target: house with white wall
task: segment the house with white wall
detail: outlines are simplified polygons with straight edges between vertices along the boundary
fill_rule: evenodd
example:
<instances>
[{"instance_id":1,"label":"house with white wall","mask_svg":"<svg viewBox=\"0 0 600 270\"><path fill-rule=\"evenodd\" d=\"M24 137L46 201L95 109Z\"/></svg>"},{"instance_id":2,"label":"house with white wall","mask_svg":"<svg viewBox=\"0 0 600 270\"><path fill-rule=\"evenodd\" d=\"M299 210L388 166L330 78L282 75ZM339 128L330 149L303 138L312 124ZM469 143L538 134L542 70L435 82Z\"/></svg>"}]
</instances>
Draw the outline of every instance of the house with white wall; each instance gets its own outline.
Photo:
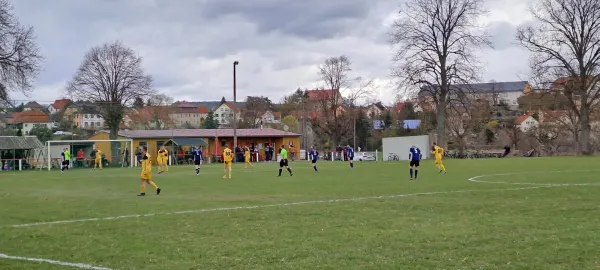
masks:
<instances>
[{"instance_id":1,"label":"house with white wall","mask_svg":"<svg viewBox=\"0 0 600 270\"><path fill-rule=\"evenodd\" d=\"M257 119L257 125L259 121L260 123L261 124L277 124L281 123L282 117L280 112L275 112L268 110L262 114L260 118L261 119Z\"/></svg>"},{"instance_id":2,"label":"house with white wall","mask_svg":"<svg viewBox=\"0 0 600 270\"><path fill-rule=\"evenodd\" d=\"M239 120L241 118L241 114L239 109L235 107L232 103L226 102L217 107L214 111L214 116L217 120L221 127L226 127L232 125L233 121L234 113L236 114L236 118Z\"/></svg>"},{"instance_id":3,"label":"house with white wall","mask_svg":"<svg viewBox=\"0 0 600 270\"><path fill-rule=\"evenodd\" d=\"M383 115L387 109L381 102L377 102L372 104L367 107L365 112L367 116L368 117L372 119L375 118L379 118L379 116Z\"/></svg>"},{"instance_id":4,"label":"house with white wall","mask_svg":"<svg viewBox=\"0 0 600 270\"><path fill-rule=\"evenodd\" d=\"M84 102L80 102L75 104L74 105L75 109L72 117L73 121L73 125L78 128L88 130L102 130L105 126L105 121L102 116L99 107L92 103Z\"/></svg>"},{"instance_id":5,"label":"house with white wall","mask_svg":"<svg viewBox=\"0 0 600 270\"><path fill-rule=\"evenodd\" d=\"M60 112L60 111L65 109L66 107L71 101L70 99L57 99L59 100L55 100L48 108L48 110L50 114L54 114Z\"/></svg>"},{"instance_id":6,"label":"house with white wall","mask_svg":"<svg viewBox=\"0 0 600 270\"><path fill-rule=\"evenodd\" d=\"M191 103L184 101L179 101L172 104L171 108L168 112L168 114L175 126L180 127L190 126L192 127L199 128L202 122L207 118L209 110L206 106L197 106Z\"/></svg>"},{"instance_id":7,"label":"house with white wall","mask_svg":"<svg viewBox=\"0 0 600 270\"><path fill-rule=\"evenodd\" d=\"M536 119L529 115L524 115L516 118L514 123L517 128L518 128L523 132L527 132L533 128L538 127L539 123Z\"/></svg>"},{"instance_id":8,"label":"house with white wall","mask_svg":"<svg viewBox=\"0 0 600 270\"><path fill-rule=\"evenodd\" d=\"M16 130L21 129L23 135L28 135L34 127L43 126L52 129L54 125L47 114L42 111L36 110L27 110L29 111L18 112L14 113L6 119L6 127L8 127Z\"/></svg>"}]
</instances>

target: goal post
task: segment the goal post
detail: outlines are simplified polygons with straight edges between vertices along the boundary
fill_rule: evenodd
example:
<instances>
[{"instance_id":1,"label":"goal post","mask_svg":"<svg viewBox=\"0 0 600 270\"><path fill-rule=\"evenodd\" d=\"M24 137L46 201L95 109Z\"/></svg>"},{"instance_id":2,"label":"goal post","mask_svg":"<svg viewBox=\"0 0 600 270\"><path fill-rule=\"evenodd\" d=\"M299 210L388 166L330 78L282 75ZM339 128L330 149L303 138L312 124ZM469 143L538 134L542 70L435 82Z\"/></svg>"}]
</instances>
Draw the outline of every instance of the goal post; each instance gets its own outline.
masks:
<instances>
[{"instance_id":1,"label":"goal post","mask_svg":"<svg viewBox=\"0 0 600 270\"><path fill-rule=\"evenodd\" d=\"M99 148L103 156L102 161L111 161L111 164L116 164L120 167L133 167L135 154L132 139L119 139L115 140L55 140L46 142L47 166L49 172L53 167L59 169L61 165L62 159L61 154L66 147L71 153L70 168L93 168L95 160L94 151ZM118 143L118 153L112 153L112 143Z\"/></svg>"}]
</instances>

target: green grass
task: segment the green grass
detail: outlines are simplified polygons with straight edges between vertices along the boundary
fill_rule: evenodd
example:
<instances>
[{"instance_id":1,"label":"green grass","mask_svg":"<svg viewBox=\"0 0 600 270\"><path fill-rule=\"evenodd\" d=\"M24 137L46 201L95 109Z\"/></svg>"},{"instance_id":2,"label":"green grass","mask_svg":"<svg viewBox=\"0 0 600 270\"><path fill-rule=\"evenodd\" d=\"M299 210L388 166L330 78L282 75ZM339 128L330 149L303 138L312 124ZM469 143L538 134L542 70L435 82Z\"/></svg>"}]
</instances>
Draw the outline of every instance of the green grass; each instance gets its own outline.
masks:
<instances>
[{"instance_id":1,"label":"green grass","mask_svg":"<svg viewBox=\"0 0 600 270\"><path fill-rule=\"evenodd\" d=\"M599 158L549 158L513 159L447 160L448 175L438 175L431 161L423 161L419 181L408 181L407 163L358 163L352 170L343 162L319 162L320 172L315 174L308 163L293 162L294 176L276 177L277 163L260 164L251 169L235 166L232 180L223 180L219 165L205 166L200 176L194 175L193 167L172 167L168 173L153 176L164 192L156 197L151 187L146 197L135 197L139 190L138 169L72 170L63 176L58 172L20 172L0 173L0 254L88 264L116 269L471 269L598 269L600 265L600 186L544 186L536 189L536 184L600 183L596 170ZM312 203L258 208L157 215L142 217L20 227L10 225L40 222L107 217L137 214L170 213L181 211L364 197L452 191L469 191L348 201ZM69 269L59 265L4 259L0 259L0 269ZM508 182L504 184L474 183L466 179L479 175L516 173L518 174L478 178L483 181ZM528 185L509 183L533 183Z\"/></svg>"}]
</instances>

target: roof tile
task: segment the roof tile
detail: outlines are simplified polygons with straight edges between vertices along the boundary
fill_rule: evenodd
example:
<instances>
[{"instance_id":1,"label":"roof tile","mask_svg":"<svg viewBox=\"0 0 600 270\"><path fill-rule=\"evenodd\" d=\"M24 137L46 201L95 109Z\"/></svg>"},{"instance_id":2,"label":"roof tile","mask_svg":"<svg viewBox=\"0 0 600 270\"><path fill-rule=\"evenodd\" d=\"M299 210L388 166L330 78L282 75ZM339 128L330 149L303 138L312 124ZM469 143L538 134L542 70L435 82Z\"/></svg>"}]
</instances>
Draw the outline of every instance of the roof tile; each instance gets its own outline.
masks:
<instances>
[{"instance_id":1,"label":"roof tile","mask_svg":"<svg viewBox=\"0 0 600 270\"><path fill-rule=\"evenodd\" d=\"M119 136L130 138L160 138L183 137L198 137L203 138L226 137L233 137L233 129L172 129L168 130L139 130L119 131ZM237 129L237 137L298 137L300 134L269 128L264 128L262 129ZM101 131L105 133L108 131Z\"/></svg>"}]
</instances>

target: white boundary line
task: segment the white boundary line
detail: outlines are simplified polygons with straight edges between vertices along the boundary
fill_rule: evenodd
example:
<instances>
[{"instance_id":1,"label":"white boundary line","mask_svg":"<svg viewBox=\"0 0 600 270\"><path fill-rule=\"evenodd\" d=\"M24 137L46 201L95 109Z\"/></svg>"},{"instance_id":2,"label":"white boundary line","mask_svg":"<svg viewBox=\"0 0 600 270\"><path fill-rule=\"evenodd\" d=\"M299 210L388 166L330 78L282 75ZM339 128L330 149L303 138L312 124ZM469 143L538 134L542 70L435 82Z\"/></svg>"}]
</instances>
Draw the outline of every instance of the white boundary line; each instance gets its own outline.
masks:
<instances>
[{"instance_id":1,"label":"white boundary line","mask_svg":"<svg viewBox=\"0 0 600 270\"><path fill-rule=\"evenodd\" d=\"M104 217L79 219L67 220L49 221L0 226L0 229L7 228L16 228L75 223L135 218L148 217L162 215L170 215L191 214L222 211L230 211L265 208L312 204L319 204L368 200L377 199L387 199L412 196L444 194L463 193L486 191L507 191L516 190L535 189L545 187L572 186L591 186L600 185L600 183L564 184L525 183L519 183L496 181L484 181L476 179L487 177L517 175L528 174L536 174L566 172L564 171L549 171L541 172L526 172L514 173L492 174L475 176L468 179L469 182L500 184L527 185L531 185L534 187L497 189L471 190L446 191L436 192L410 193L378 196L334 199L284 203L264 205L246 206L229 207L189 210L184 211L142 214L138 214ZM583 171L598 171L596 170L580 170Z\"/></svg>"},{"instance_id":2,"label":"white boundary line","mask_svg":"<svg viewBox=\"0 0 600 270\"><path fill-rule=\"evenodd\" d=\"M51 264L77 268L81 269L98 270L113 270L109 268L108 268L79 263L72 263L53 260L40 258L35 258L16 256L11 256L6 254L0 253L0 259L18 260Z\"/></svg>"},{"instance_id":3,"label":"white boundary line","mask_svg":"<svg viewBox=\"0 0 600 270\"><path fill-rule=\"evenodd\" d=\"M344 202L350 202L366 200L382 199L386 199L425 195L431 195L478 192L503 191L524 190L542 188L546 186L536 186L534 187L496 189L466 190L432 192L412 193L389 195L365 197L348 198L308 201L283 203L266 205L244 206L190 210L184 211L158 213L126 215L119 216L79 219L54 221L40 222L0 226L0 228L17 228L59 224L78 223L94 221L99 221L148 217L162 215L169 215L192 214L222 211L230 211L278 207L314 204L322 204Z\"/></svg>"},{"instance_id":4,"label":"white boundary line","mask_svg":"<svg viewBox=\"0 0 600 270\"><path fill-rule=\"evenodd\" d=\"M478 183L501 184L524 185L529 185L550 187L557 186L595 186L600 185L600 182L592 183L559 183L555 184L539 183L525 183L517 182L495 181L488 181L478 180L478 179L487 177L502 176L522 175L527 174L545 174L552 173L575 172L588 172L599 171L597 170L575 170L573 171L544 171L528 172L512 173L492 174L475 176L468 179L468 181Z\"/></svg>"},{"instance_id":5,"label":"white boundary line","mask_svg":"<svg viewBox=\"0 0 600 270\"><path fill-rule=\"evenodd\" d=\"M348 202L378 199L387 199L414 196L444 194L480 192L505 191L523 190L544 188L560 186L583 186L598 185L599 183L565 184L524 183L516 183L496 181L488 181L476 180L480 178L496 176L506 176L524 174L534 174L564 172L565 171L550 171L546 172L536 172L514 173L494 174L474 176L468 179L468 181L479 183L508 184L523 185L535 185L531 187L516 188L496 189L474 190L460 190L454 191L432 192L412 193L391 195L337 199L296 202L285 203L265 205L247 206L205 209L181 211L175 212L148 214L126 215L109 217L68 220L41 222L12 225L0 226L0 228L17 228L38 226L60 224L76 223L97 221L147 217L161 215L168 215L189 214L210 212L223 211L230 211L265 208L312 204L319 204L343 202ZM113 270L109 268L96 266L86 264L65 262L47 259L15 256L0 253L0 259L18 260L45 263L90 270Z\"/></svg>"}]
</instances>

